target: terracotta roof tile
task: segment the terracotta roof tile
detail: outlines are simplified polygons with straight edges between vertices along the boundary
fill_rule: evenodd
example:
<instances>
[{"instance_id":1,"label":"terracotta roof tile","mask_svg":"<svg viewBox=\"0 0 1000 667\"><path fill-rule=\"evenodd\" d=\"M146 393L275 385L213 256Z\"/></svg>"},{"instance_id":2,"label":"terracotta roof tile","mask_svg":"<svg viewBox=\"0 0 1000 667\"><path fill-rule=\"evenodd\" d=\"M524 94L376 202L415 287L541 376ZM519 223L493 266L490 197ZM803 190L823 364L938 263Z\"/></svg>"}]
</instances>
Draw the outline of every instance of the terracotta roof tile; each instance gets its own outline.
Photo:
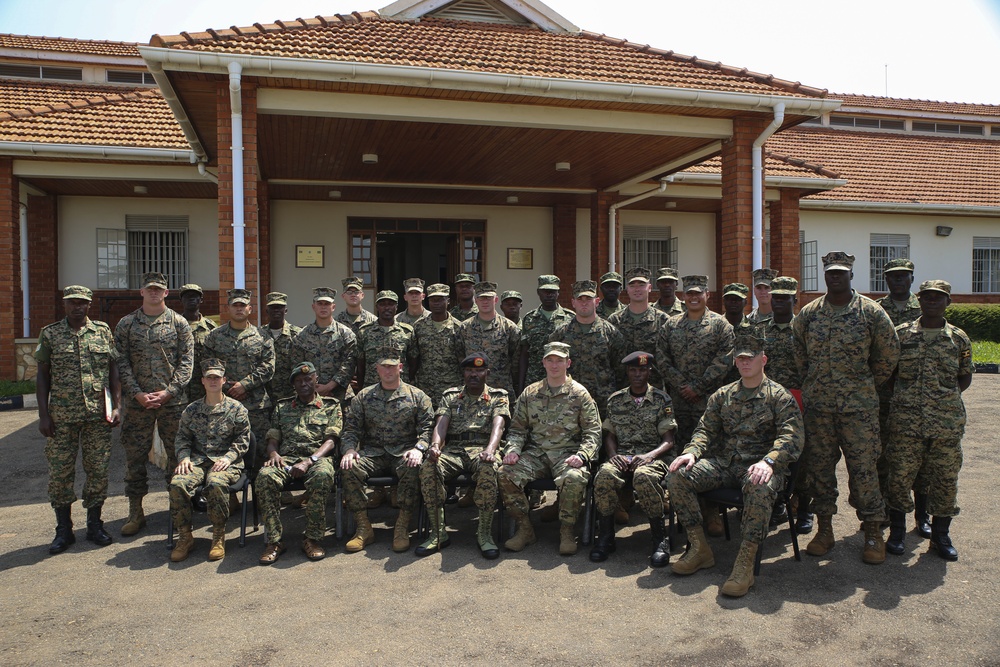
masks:
<instances>
[{"instance_id":1,"label":"terracotta roof tile","mask_svg":"<svg viewBox=\"0 0 1000 667\"><path fill-rule=\"evenodd\" d=\"M104 95L118 95L139 90L149 91L148 87L139 88L135 87L77 83L66 83L51 81L36 81L0 78L0 112L8 112L46 106L61 103L67 103L72 100Z\"/></svg>"},{"instance_id":2,"label":"terracotta roof tile","mask_svg":"<svg viewBox=\"0 0 1000 667\"><path fill-rule=\"evenodd\" d=\"M95 55L138 57L137 43L112 41L71 39L69 38L20 35L10 34L0 34L0 48L20 49L62 52Z\"/></svg>"},{"instance_id":3,"label":"terracotta roof tile","mask_svg":"<svg viewBox=\"0 0 1000 667\"><path fill-rule=\"evenodd\" d=\"M764 167L766 176L776 176L802 178L833 179L841 178L840 174L825 167L805 160L764 150ZM701 163L688 168L682 173L702 173L721 174L721 156L716 156Z\"/></svg>"},{"instance_id":4,"label":"terracotta roof tile","mask_svg":"<svg viewBox=\"0 0 1000 667\"><path fill-rule=\"evenodd\" d=\"M424 18L418 22L385 19L372 12L269 24L172 36L153 35L151 46L188 50L280 57L429 67L484 72L724 91L741 93L825 97L826 91L728 66L591 33L563 34L545 32L533 27Z\"/></svg>"},{"instance_id":5,"label":"terracotta roof tile","mask_svg":"<svg viewBox=\"0 0 1000 667\"><path fill-rule=\"evenodd\" d=\"M830 97L843 100L842 108L865 108L889 110L989 116L1000 117L1000 105L968 103L945 102L915 99L898 98L845 94L837 94Z\"/></svg>"}]
</instances>

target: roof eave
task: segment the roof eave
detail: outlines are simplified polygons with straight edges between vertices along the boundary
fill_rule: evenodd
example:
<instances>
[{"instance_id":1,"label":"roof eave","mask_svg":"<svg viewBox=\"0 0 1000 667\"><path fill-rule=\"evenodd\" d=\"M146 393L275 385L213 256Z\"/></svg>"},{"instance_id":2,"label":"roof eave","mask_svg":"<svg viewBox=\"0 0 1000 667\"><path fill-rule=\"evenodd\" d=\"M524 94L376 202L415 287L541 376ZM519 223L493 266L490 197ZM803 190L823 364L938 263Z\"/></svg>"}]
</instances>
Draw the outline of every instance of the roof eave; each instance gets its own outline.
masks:
<instances>
[{"instance_id":1,"label":"roof eave","mask_svg":"<svg viewBox=\"0 0 1000 667\"><path fill-rule=\"evenodd\" d=\"M801 199L799 208L813 210L824 210L860 212L895 213L929 214L986 217L1000 217L1000 206L984 206L936 203L876 202L806 199Z\"/></svg>"},{"instance_id":2,"label":"roof eave","mask_svg":"<svg viewBox=\"0 0 1000 667\"><path fill-rule=\"evenodd\" d=\"M769 176L765 174L764 183L765 187L788 188L810 190L816 192L829 190L846 185L848 181L844 179L797 177ZM682 172L674 175L675 182L696 185L722 185L722 174L702 173L688 173Z\"/></svg>"},{"instance_id":3,"label":"roof eave","mask_svg":"<svg viewBox=\"0 0 1000 667\"><path fill-rule=\"evenodd\" d=\"M72 144L53 144L38 142L16 141L0 141L0 155L23 157L68 158L96 158L118 160L181 163L195 163L193 151L182 149L174 149Z\"/></svg>"}]
</instances>

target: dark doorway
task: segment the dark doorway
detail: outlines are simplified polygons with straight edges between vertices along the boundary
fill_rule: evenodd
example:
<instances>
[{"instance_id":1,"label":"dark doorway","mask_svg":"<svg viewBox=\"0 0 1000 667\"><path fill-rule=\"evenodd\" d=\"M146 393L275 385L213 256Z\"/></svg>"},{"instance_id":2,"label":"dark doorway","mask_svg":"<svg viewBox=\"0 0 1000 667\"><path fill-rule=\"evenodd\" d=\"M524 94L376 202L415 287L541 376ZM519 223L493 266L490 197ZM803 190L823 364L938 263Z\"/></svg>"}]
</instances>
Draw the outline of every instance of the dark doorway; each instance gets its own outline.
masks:
<instances>
[{"instance_id":1,"label":"dark doorway","mask_svg":"<svg viewBox=\"0 0 1000 667\"><path fill-rule=\"evenodd\" d=\"M395 291L400 297L400 304L403 308L403 281L408 278L422 278L426 284L439 283L449 284L449 248L453 248L457 241L458 234L380 232L376 236L377 247L376 252L377 264L376 277L378 290L389 289Z\"/></svg>"}]
</instances>

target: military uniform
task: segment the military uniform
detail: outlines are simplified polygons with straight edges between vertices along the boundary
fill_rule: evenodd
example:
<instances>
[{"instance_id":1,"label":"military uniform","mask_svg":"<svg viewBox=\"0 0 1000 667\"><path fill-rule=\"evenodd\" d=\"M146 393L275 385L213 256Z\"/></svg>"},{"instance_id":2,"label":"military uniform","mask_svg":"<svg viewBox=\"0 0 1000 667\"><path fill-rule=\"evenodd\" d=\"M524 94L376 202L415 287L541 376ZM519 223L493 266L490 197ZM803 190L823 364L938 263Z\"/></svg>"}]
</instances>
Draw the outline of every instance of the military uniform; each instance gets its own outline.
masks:
<instances>
[{"instance_id":1,"label":"military uniform","mask_svg":"<svg viewBox=\"0 0 1000 667\"><path fill-rule=\"evenodd\" d=\"M436 407L440 406L443 393L447 389L461 384L461 375L459 371L459 364L464 356L464 345L459 333L460 321L449 315L444 322L438 322L429 317L419 320L414 326L414 343L419 363L414 384L429 396Z\"/></svg>"},{"instance_id":2,"label":"military uniform","mask_svg":"<svg viewBox=\"0 0 1000 667\"><path fill-rule=\"evenodd\" d=\"M521 330L521 345L528 349L528 365L526 375L525 384L530 384L536 382L545 377L545 372L541 362L542 356L542 349L556 328L573 320L576 315L573 311L558 305L554 311L544 311L540 306L522 316L520 324Z\"/></svg>"},{"instance_id":3,"label":"military uniform","mask_svg":"<svg viewBox=\"0 0 1000 667\"><path fill-rule=\"evenodd\" d=\"M765 372L770 379L780 384L787 389L801 389L801 381L795 359L793 329L795 317L789 323L781 324L776 323L771 319L766 320L761 329L765 336L764 350L767 357Z\"/></svg>"},{"instance_id":4,"label":"military uniform","mask_svg":"<svg viewBox=\"0 0 1000 667\"><path fill-rule=\"evenodd\" d=\"M614 307L608 307L604 299L601 299L596 309L596 314L601 318L606 320L614 314L624 309L626 307L620 301L616 301Z\"/></svg>"},{"instance_id":5,"label":"military uniform","mask_svg":"<svg viewBox=\"0 0 1000 667\"><path fill-rule=\"evenodd\" d=\"M651 306L647 310L637 316L626 307L608 318L609 323L618 328L623 337L623 354L629 354L639 351L643 351L651 353L655 352L657 336L668 326L668 316L662 311ZM649 382L656 387L663 388L663 380L658 369L652 368Z\"/></svg>"},{"instance_id":6,"label":"military uniform","mask_svg":"<svg viewBox=\"0 0 1000 667\"><path fill-rule=\"evenodd\" d=\"M753 271L752 276L752 286L755 288L760 285L764 285L771 287L774 280L778 275L777 271L769 268L761 268ZM773 312L761 313L759 308L754 308L746 320L752 324L761 324L769 322L773 319Z\"/></svg>"},{"instance_id":7,"label":"military uniform","mask_svg":"<svg viewBox=\"0 0 1000 667\"><path fill-rule=\"evenodd\" d=\"M484 352L491 361L490 381L498 388L503 389L509 393L514 393L514 376L517 372L522 331L520 327L497 312L493 320L485 321L479 315L459 324L459 334L464 345L463 356L477 352Z\"/></svg>"},{"instance_id":8,"label":"military uniform","mask_svg":"<svg viewBox=\"0 0 1000 667\"><path fill-rule=\"evenodd\" d=\"M377 316L373 313L364 309L356 316L349 314L346 309L335 312L334 320L350 329L358 337L361 327L368 323L377 321Z\"/></svg>"},{"instance_id":9,"label":"military uniform","mask_svg":"<svg viewBox=\"0 0 1000 667\"><path fill-rule=\"evenodd\" d=\"M321 328L314 322L303 328L292 341L290 355L292 368L308 361L317 368L318 382L323 385L336 380L338 387L332 395L340 401L344 401L357 365L358 346L357 339L350 328L334 320L329 326Z\"/></svg>"},{"instance_id":10,"label":"military uniform","mask_svg":"<svg viewBox=\"0 0 1000 667\"><path fill-rule=\"evenodd\" d=\"M682 300L675 297L674 302L669 306L664 305L658 300L653 306L654 308L670 317L686 312L686 309Z\"/></svg>"},{"instance_id":11,"label":"military uniform","mask_svg":"<svg viewBox=\"0 0 1000 667\"><path fill-rule=\"evenodd\" d=\"M615 392L619 385L621 376L619 369L621 360L625 353L624 339L620 331L612 324L599 318L590 324L582 324L575 319L558 327L550 336L549 342L562 342L570 345L572 364L570 372L574 379L583 384L595 401L602 416L606 415L608 397Z\"/></svg>"},{"instance_id":12,"label":"military uniform","mask_svg":"<svg viewBox=\"0 0 1000 667\"><path fill-rule=\"evenodd\" d=\"M479 312L478 307L474 302L470 309L464 309L459 305L455 305L448 311L450 315L459 321L463 322L471 318Z\"/></svg>"},{"instance_id":13,"label":"military uniform","mask_svg":"<svg viewBox=\"0 0 1000 667\"><path fill-rule=\"evenodd\" d=\"M286 321L280 330L274 330L267 327L260 327L265 335L270 334L273 342L275 359L275 367L274 374L268 387L270 397L273 406L280 400L291 397L294 393L289 378L292 367L292 347L295 338L303 329Z\"/></svg>"},{"instance_id":14,"label":"military uniform","mask_svg":"<svg viewBox=\"0 0 1000 667\"><path fill-rule=\"evenodd\" d=\"M202 361L207 357L204 351L204 345L208 336L217 326L214 321L202 315L199 319L194 322L189 322L194 340L194 357L193 368L199 369ZM205 397L205 393L204 387L198 382L191 382L188 387L188 395L189 403Z\"/></svg>"},{"instance_id":15,"label":"military uniform","mask_svg":"<svg viewBox=\"0 0 1000 667\"><path fill-rule=\"evenodd\" d=\"M418 322L429 317L431 311L426 309L418 316L411 316L406 309L394 316L397 323L402 323L410 325L412 327Z\"/></svg>"},{"instance_id":16,"label":"military uniform","mask_svg":"<svg viewBox=\"0 0 1000 667\"><path fill-rule=\"evenodd\" d=\"M365 359L364 378L359 378L361 386L366 387L379 383L376 358L379 349L389 347L399 350L402 357L403 369L402 376L404 381L410 377L412 364L419 356L414 337L414 328L408 324L397 322L387 327L381 325L377 321L361 326L359 337L360 352Z\"/></svg>"}]
</instances>

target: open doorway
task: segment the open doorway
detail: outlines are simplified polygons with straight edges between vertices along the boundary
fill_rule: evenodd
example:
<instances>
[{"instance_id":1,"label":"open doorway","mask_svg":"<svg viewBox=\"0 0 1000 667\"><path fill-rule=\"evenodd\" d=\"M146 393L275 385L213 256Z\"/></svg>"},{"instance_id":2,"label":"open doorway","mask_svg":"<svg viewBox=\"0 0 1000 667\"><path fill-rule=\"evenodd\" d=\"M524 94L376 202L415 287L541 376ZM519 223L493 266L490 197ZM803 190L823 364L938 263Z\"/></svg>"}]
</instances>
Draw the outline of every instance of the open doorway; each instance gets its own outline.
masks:
<instances>
[{"instance_id":1,"label":"open doorway","mask_svg":"<svg viewBox=\"0 0 1000 667\"><path fill-rule=\"evenodd\" d=\"M439 283L449 284L449 250L457 240L457 235L426 233L379 232L376 236L376 255L377 259L376 280L379 289L390 289L398 294L402 305L403 283L406 278L422 278L426 284Z\"/></svg>"}]
</instances>

